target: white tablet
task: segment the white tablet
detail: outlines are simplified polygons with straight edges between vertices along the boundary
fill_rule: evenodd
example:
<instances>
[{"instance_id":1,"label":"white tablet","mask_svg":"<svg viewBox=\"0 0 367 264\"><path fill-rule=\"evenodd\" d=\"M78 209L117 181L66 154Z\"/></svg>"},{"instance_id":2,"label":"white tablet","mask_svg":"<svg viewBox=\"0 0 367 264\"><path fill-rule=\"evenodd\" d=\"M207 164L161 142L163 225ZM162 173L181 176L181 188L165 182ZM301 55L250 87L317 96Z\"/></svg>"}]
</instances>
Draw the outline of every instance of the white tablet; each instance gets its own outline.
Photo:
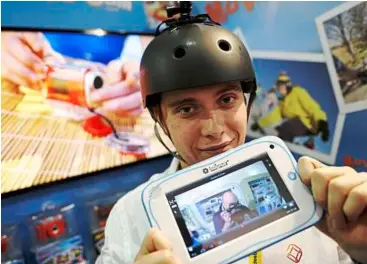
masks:
<instances>
[{"instance_id":1,"label":"white tablet","mask_svg":"<svg viewBox=\"0 0 367 264\"><path fill-rule=\"evenodd\" d=\"M144 189L142 195L142 202L152 227L159 227L173 244L175 254L185 263L233 263L261 249L269 246L313 225L321 219L324 210L315 203L308 187L303 184L297 172L297 164L291 153L283 141L276 137L263 137L241 146L157 180L150 182Z\"/></svg>"}]
</instances>

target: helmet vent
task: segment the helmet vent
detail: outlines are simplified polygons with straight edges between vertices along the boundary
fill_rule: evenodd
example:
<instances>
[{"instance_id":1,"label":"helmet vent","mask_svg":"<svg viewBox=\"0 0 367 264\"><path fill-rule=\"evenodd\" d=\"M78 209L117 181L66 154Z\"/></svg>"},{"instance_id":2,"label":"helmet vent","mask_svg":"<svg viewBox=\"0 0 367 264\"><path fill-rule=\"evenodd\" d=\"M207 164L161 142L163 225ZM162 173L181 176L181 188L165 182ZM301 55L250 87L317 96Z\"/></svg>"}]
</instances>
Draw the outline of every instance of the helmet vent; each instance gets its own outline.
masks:
<instances>
[{"instance_id":1,"label":"helmet vent","mask_svg":"<svg viewBox=\"0 0 367 264\"><path fill-rule=\"evenodd\" d=\"M180 46L176 48L175 49L173 55L174 58L177 59L181 59L186 55L186 51L184 47Z\"/></svg>"},{"instance_id":2,"label":"helmet vent","mask_svg":"<svg viewBox=\"0 0 367 264\"><path fill-rule=\"evenodd\" d=\"M224 51L227 52L231 50L231 46L229 42L225 40L219 40L218 43L219 48Z\"/></svg>"}]
</instances>

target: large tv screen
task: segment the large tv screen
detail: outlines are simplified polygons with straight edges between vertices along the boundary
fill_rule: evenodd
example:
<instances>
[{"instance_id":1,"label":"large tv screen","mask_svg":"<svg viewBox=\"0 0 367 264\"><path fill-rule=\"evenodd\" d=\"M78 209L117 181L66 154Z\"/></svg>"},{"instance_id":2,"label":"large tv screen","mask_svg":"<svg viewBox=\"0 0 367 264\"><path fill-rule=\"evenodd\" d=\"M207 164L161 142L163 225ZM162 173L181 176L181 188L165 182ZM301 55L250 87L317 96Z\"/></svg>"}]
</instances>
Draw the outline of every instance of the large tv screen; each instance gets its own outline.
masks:
<instances>
[{"instance_id":1,"label":"large tv screen","mask_svg":"<svg viewBox=\"0 0 367 264\"><path fill-rule=\"evenodd\" d=\"M139 34L121 34L97 30L80 32L55 30L26 30L3 28L1 53L2 63L1 89L2 133L1 137L2 143L2 193L9 192L122 165L167 154L167 152L154 135L154 123L147 110L143 110L139 84L139 66L142 53L153 37L149 35Z\"/></svg>"}]
</instances>

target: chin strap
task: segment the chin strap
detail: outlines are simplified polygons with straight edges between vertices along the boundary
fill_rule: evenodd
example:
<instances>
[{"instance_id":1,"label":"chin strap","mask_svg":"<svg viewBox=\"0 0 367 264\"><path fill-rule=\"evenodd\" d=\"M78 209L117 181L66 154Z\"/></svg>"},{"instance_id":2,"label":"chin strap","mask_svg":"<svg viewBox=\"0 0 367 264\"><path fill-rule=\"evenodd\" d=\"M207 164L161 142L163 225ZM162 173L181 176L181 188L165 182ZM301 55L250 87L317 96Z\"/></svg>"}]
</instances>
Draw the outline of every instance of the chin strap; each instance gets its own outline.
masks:
<instances>
[{"instance_id":1,"label":"chin strap","mask_svg":"<svg viewBox=\"0 0 367 264\"><path fill-rule=\"evenodd\" d=\"M182 162L186 163L184 159L178 154L170 149L164 142L161 137L158 130L158 123L156 120L154 127L154 132L156 136L160 142L167 150L172 156L176 158Z\"/></svg>"},{"instance_id":2,"label":"chin strap","mask_svg":"<svg viewBox=\"0 0 367 264\"><path fill-rule=\"evenodd\" d=\"M249 102L248 101L247 112L247 123L248 121L250 116L250 112L252 104L254 101L256 97L256 92L254 91L250 93Z\"/></svg>"}]
</instances>

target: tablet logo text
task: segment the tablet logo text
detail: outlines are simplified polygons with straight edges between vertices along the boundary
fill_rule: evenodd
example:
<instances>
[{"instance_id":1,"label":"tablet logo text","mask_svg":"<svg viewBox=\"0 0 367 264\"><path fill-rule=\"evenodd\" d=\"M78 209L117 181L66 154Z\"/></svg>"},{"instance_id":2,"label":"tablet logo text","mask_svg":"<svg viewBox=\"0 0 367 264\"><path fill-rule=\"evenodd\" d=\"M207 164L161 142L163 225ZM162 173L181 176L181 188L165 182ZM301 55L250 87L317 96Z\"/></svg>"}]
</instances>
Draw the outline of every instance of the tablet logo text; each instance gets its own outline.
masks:
<instances>
[{"instance_id":1,"label":"tablet logo text","mask_svg":"<svg viewBox=\"0 0 367 264\"><path fill-rule=\"evenodd\" d=\"M213 172L217 170L227 166L229 162L229 160L223 162L216 164L218 163L215 163L212 165L203 169L203 173L206 174L210 172Z\"/></svg>"}]
</instances>

